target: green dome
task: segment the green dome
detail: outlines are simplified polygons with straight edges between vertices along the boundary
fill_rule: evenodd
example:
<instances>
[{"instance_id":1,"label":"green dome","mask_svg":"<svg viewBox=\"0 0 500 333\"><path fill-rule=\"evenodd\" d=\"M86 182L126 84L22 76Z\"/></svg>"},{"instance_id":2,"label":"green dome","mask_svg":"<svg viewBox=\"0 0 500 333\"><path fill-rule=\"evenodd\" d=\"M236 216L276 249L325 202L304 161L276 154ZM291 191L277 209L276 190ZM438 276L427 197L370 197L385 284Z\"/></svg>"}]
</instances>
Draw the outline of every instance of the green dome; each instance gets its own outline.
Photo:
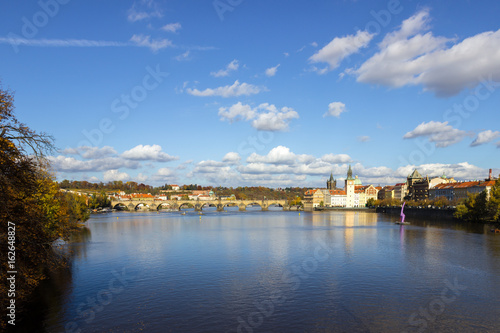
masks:
<instances>
[{"instance_id":1,"label":"green dome","mask_svg":"<svg viewBox=\"0 0 500 333\"><path fill-rule=\"evenodd\" d=\"M357 175L355 176L354 185L362 185L362 183L360 179L359 179Z\"/></svg>"}]
</instances>

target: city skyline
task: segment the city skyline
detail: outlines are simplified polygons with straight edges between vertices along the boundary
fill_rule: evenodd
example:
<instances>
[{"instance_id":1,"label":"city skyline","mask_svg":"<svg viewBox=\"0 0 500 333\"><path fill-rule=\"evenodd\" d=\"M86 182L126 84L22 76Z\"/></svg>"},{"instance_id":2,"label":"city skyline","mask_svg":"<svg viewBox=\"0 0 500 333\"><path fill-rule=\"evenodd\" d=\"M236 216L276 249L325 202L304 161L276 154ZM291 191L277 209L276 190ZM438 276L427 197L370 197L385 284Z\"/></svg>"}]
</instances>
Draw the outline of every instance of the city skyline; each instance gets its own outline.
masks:
<instances>
[{"instance_id":1,"label":"city skyline","mask_svg":"<svg viewBox=\"0 0 500 333\"><path fill-rule=\"evenodd\" d=\"M315 5L304 1L263 3L244 1L210 1L206 2L141 0L108 3L44 0L29 4L7 3L0 16L0 79L3 87L15 91L16 117L33 129L53 135L59 151L49 158L59 179L98 181L129 180L156 186L163 184L200 184L215 186L323 187L330 172L340 181L344 180L349 165L365 184L389 185L398 183L416 168L423 175L436 176L447 175L458 180L487 178L490 167L496 177L500 172L500 117L498 110L500 99L500 25L497 18L500 8L499 2L432 1L330 1Z\"/></svg>"}]
</instances>

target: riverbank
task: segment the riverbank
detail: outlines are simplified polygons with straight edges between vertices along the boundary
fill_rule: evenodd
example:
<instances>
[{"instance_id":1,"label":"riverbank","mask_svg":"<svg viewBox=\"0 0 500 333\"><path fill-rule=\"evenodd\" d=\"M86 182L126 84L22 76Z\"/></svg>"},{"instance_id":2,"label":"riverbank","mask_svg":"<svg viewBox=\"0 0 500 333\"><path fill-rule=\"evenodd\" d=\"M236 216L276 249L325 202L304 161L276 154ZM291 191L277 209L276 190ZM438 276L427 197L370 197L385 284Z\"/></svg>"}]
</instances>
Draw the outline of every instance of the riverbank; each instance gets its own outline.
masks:
<instances>
[{"instance_id":1,"label":"riverbank","mask_svg":"<svg viewBox=\"0 0 500 333\"><path fill-rule=\"evenodd\" d=\"M437 219L460 220L453 217L456 209L452 208L425 208L409 207L405 207L404 214L408 217L430 218ZM378 207L374 210L378 213L383 213L391 215L401 215L401 207Z\"/></svg>"},{"instance_id":2,"label":"riverbank","mask_svg":"<svg viewBox=\"0 0 500 333\"><path fill-rule=\"evenodd\" d=\"M376 212L376 210L375 208L363 207L355 207L351 208L341 207L316 207L315 206L314 211L355 211L372 212Z\"/></svg>"}]
</instances>

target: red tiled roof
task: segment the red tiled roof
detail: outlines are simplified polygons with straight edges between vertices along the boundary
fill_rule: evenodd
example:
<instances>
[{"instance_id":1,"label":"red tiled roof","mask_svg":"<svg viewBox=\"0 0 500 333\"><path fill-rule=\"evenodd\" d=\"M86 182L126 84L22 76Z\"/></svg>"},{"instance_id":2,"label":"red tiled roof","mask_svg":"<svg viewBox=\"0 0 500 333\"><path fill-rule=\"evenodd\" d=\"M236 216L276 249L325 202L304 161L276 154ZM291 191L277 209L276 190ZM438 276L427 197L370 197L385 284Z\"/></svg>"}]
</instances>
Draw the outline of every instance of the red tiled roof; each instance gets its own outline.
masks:
<instances>
[{"instance_id":1,"label":"red tiled roof","mask_svg":"<svg viewBox=\"0 0 500 333\"><path fill-rule=\"evenodd\" d=\"M488 180L486 181L485 181L479 184L479 186L484 187L488 187L486 186L490 187L494 186L496 182L495 180Z\"/></svg>"},{"instance_id":2,"label":"red tiled roof","mask_svg":"<svg viewBox=\"0 0 500 333\"><path fill-rule=\"evenodd\" d=\"M447 183L438 184L433 188L438 189L460 189L469 188L475 186L491 186L489 185L482 185L485 184L489 184L489 181L485 182L473 181L469 181L467 182Z\"/></svg>"},{"instance_id":3,"label":"red tiled roof","mask_svg":"<svg viewBox=\"0 0 500 333\"><path fill-rule=\"evenodd\" d=\"M305 195L312 195L318 190L316 189L312 190L309 190L305 192Z\"/></svg>"},{"instance_id":4,"label":"red tiled roof","mask_svg":"<svg viewBox=\"0 0 500 333\"><path fill-rule=\"evenodd\" d=\"M329 191L331 195L346 195L346 192L343 190L331 190Z\"/></svg>"},{"instance_id":5,"label":"red tiled roof","mask_svg":"<svg viewBox=\"0 0 500 333\"><path fill-rule=\"evenodd\" d=\"M145 194L135 193L130 195L132 196L130 197L137 198L155 198L150 194Z\"/></svg>"}]
</instances>

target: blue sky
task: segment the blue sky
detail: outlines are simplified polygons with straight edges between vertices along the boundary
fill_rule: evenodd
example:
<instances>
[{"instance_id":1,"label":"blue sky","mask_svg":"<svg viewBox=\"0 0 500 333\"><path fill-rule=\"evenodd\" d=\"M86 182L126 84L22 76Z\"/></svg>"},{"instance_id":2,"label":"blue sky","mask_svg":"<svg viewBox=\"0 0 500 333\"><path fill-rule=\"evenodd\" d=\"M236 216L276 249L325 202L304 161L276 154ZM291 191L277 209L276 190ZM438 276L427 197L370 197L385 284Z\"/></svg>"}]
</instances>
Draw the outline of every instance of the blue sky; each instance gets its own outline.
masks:
<instances>
[{"instance_id":1,"label":"blue sky","mask_svg":"<svg viewBox=\"0 0 500 333\"><path fill-rule=\"evenodd\" d=\"M431 177L444 174L460 179L483 179L491 167L497 176L500 172L500 30L498 1L348 1L251 1L247 0L183 1L140 0L134 1L110 1L42 0L28 3L6 2L0 12L0 77L3 87L14 90L17 117L34 129L54 135L59 151L50 157L57 179L98 181L129 180L155 185L168 183L236 186L259 185L275 187L298 186L323 186L331 171L338 180L344 179L349 164L365 184L393 184L401 181L415 168Z\"/></svg>"}]
</instances>

